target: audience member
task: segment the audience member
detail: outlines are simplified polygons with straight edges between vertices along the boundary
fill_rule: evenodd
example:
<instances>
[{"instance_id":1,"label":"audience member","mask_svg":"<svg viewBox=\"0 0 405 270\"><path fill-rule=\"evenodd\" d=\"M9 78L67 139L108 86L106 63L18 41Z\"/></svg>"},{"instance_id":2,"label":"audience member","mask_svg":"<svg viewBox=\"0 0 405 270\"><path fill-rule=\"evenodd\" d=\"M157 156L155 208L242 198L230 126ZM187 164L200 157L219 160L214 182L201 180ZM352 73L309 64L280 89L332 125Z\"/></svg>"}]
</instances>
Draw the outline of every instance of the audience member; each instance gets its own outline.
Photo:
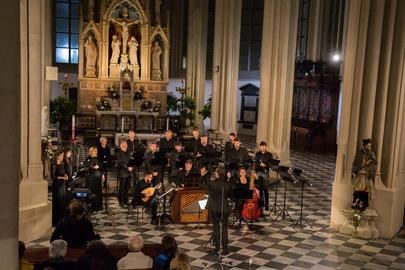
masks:
<instances>
[{"instance_id":1,"label":"audience member","mask_svg":"<svg viewBox=\"0 0 405 270\"><path fill-rule=\"evenodd\" d=\"M51 237L51 242L57 239L62 239L67 242L69 247L85 247L88 242L95 239L99 239L99 236L95 234L92 223L86 218L84 211L84 207L82 203L78 200L74 200L70 202L68 207L69 211L69 216L60 222L56 227Z\"/></svg>"},{"instance_id":2,"label":"audience member","mask_svg":"<svg viewBox=\"0 0 405 270\"><path fill-rule=\"evenodd\" d=\"M143 254L141 250L144 246L144 242L142 238L137 235L135 235L130 238L128 245L128 247L130 251L127 255L119 260L117 264L117 270L132 269L148 269L152 268L153 262L152 258Z\"/></svg>"},{"instance_id":3,"label":"audience member","mask_svg":"<svg viewBox=\"0 0 405 270\"><path fill-rule=\"evenodd\" d=\"M99 240L94 240L89 243L84 254L78 260L78 270L117 270L117 260L111 252L103 242Z\"/></svg>"},{"instance_id":4,"label":"audience member","mask_svg":"<svg viewBox=\"0 0 405 270\"><path fill-rule=\"evenodd\" d=\"M25 246L24 242L20 241L18 242L19 260L19 270L33 270L34 268L34 266L30 263L24 259L23 258L25 251Z\"/></svg>"},{"instance_id":5,"label":"audience member","mask_svg":"<svg viewBox=\"0 0 405 270\"><path fill-rule=\"evenodd\" d=\"M171 236L169 235L165 235L162 239L162 249L156 257L154 258L153 265L152 269L157 270L169 270L171 261L176 255L178 251L177 246L176 240Z\"/></svg>"},{"instance_id":6,"label":"audience member","mask_svg":"<svg viewBox=\"0 0 405 270\"><path fill-rule=\"evenodd\" d=\"M77 269L77 266L75 262L68 260L64 259L67 251L67 242L63 240L56 240L51 243L51 244L49 248L49 259L35 266L35 270L43 270L49 267L56 270L72 270Z\"/></svg>"},{"instance_id":7,"label":"audience member","mask_svg":"<svg viewBox=\"0 0 405 270\"><path fill-rule=\"evenodd\" d=\"M178 253L173 259L171 262L170 267L170 269L179 270L191 270L190 259L187 254L183 253Z\"/></svg>"}]
</instances>

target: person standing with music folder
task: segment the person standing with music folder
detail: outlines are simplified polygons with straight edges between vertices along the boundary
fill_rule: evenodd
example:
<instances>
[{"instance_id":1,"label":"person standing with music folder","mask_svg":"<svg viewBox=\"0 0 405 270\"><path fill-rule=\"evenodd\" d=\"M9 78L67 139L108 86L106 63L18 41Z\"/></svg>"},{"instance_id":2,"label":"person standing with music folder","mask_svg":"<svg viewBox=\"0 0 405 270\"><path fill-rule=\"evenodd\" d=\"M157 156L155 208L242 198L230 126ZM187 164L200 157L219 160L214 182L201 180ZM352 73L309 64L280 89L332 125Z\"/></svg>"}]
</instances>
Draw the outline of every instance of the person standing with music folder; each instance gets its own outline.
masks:
<instances>
[{"instance_id":1,"label":"person standing with music folder","mask_svg":"<svg viewBox=\"0 0 405 270\"><path fill-rule=\"evenodd\" d=\"M133 166L128 166L129 164L130 159L130 155L127 150L128 146L126 141L121 141L120 144L120 149L117 153L116 155L118 168L118 176L119 184L118 199L120 207L124 208L128 203L128 194L130 186L130 174L133 170Z\"/></svg>"},{"instance_id":2,"label":"person standing with music folder","mask_svg":"<svg viewBox=\"0 0 405 270\"><path fill-rule=\"evenodd\" d=\"M98 153L97 147L93 146L89 150L89 155L86 160L84 164L85 168L88 170L89 174L86 179L86 187L91 190L92 194L96 196L92 206L92 210L99 211L102 209L102 182L103 174L101 170L101 165L98 160L97 155L97 151Z\"/></svg>"},{"instance_id":3,"label":"person standing with music folder","mask_svg":"<svg viewBox=\"0 0 405 270\"><path fill-rule=\"evenodd\" d=\"M208 198L207 207L210 216L213 223L213 239L215 248L214 253L219 252L222 244L222 255L228 254L228 217L231 210L228 199L231 198L231 184L226 181L226 177L224 169L218 167L215 172L215 180L210 181L206 184L208 191ZM220 223L222 223L222 233L221 228Z\"/></svg>"},{"instance_id":4,"label":"person standing with music folder","mask_svg":"<svg viewBox=\"0 0 405 270\"><path fill-rule=\"evenodd\" d=\"M131 159L136 160L136 162L140 162L137 166L133 167L133 170L130 175L134 180L135 182L138 181L138 171L145 153L145 149L144 145L141 140L140 140L136 137L134 129L130 129L128 135L128 139L126 140L128 147L127 151L129 154Z\"/></svg>"},{"instance_id":5,"label":"person standing with music folder","mask_svg":"<svg viewBox=\"0 0 405 270\"><path fill-rule=\"evenodd\" d=\"M171 151L169 160L170 162L170 167L169 182L171 183L175 182L179 174L179 172L184 166L185 162L188 158L188 157L187 153L183 150L181 142L177 141L174 145L174 150Z\"/></svg>"},{"instance_id":6,"label":"person standing with music folder","mask_svg":"<svg viewBox=\"0 0 405 270\"><path fill-rule=\"evenodd\" d=\"M173 138L173 134L171 130L166 130L165 135L165 137L160 139L159 142L159 152L162 158L161 161L161 173L163 179L165 171L167 164L168 166L168 156L174 148L174 146L175 142ZM170 167L169 169L169 176L170 174Z\"/></svg>"},{"instance_id":7,"label":"person standing with music folder","mask_svg":"<svg viewBox=\"0 0 405 270\"><path fill-rule=\"evenodd\" d=\"M208 143L208 136L204 134L200 138L200 143L197 143L195 148L194 151L195 163L195 167L198 169L202 167L204 165L210 167L212 164L217 162L217 160L215 156L216 151L212 145Z\"/></svg>"},{"instance_id":8,"label":"person standing with music folder","mask_svg":"<svg viewBox=\"0 0 405 270\"><path fill-rule=\"evenodd\" d=\"M241 146L241 142L238 138L234 138L234 145L233 149L230 150L227 156L227 157L228 168L227 169L232 171L232 175L233 177L237 177L239 168L243 167L247 168L248 165L251 161L247 149Z\"/></svg>"},{"instance_id":9,"label":"person standing with music folder","mask_svg":"<svg viewBox=\"0 0 405 270\"><path fill-rule=\"evenodd\" d=\"M107 171L109 164L110 166L111 157L110 148L107 144L108 142L107 138L103 136L99 138L99 143L97 147L97 153L99 162L101 165L101 169L103 173L104 179L103 185L106 189L107 185L107 177L108 171Z\"/></svg>"},{"instance_id":10,"label":"person standing with music folder","mask_svg":"<svg viewBox=\"0 0 405 270\"><path fill-rule=\"evenodd\" d=\"M145 171L150 171L155 172L153 176L157 178L158 182L162 182L163 181L163 177L161 174L161 161L162 157L159 151L158 150L157 143L155 142L151 142L149 146L149 151L145 154L144 158L145 166Z\"/></svg>"},{"instance_id":11,"label":"person standing with music folder","mask_svg":"<svg viewBox=\"0 0 405 270\"><path fill-rule=\"evenodd\" d=\"M258 179L260 195L262 202L261 206L265 208L266 211L269 211L269 166L270 162L273 158L273 154L267 151L267 146L266 142L262 141L259 146L259 151L255 155L255 169Z\"/></svg>"},{"instance_id":12,"label":"person standing with music folder","mask_svg":"<svg viewBox=\"0 0 405 270\"><path fill-rule=\"evenodd\" d=\"M160 189L161 183L153 183L153 172L149 171L145 173L144 179L137 182L135 186L133 197L131 204L134 207L138 205L142 205L151 208L151 215L152 213L151 222L153 224L157 224L157 202L153 199L156 195L156 189ZM150 190L154 192L151 194L146 194L145 190Z\"/></svg>"}]
</instances>

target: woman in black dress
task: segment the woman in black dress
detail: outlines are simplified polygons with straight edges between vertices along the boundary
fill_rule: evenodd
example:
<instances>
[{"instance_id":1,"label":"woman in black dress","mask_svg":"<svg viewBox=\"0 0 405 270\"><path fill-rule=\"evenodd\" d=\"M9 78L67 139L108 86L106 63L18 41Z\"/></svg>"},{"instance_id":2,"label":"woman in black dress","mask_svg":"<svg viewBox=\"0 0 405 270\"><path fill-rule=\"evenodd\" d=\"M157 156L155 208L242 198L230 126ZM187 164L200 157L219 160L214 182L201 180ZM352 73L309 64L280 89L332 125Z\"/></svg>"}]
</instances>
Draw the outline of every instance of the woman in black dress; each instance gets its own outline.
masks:
<instances>
[{"instance_id":1,"label":"woman in black dress","mask_svg":"<svg viewBox=\"0 0 405 270\"><path fill-rule=\"evenodd\" d=\"M66 183L66 188L67 192L66 193L67 198L67 202L71 201L73 199L72 195L73 187L73 177L72 179L73 173L72 153L72 150L69 148L65 148L64 151L64 161L65 173L67 174L68 178L67 182Z\"/></svg>"},{"instance_id":2,"label":"woman in black dress","mask_svg":"<svg viewBox=\"0 0 405 270\"><path fill-rule=\"evenodd\" d=\"M98 159L97 151L97 147L90 147L89 151L89 155L84 164L86 168L89 172L89 174L86 179L86 187L91 190L92 194L96 196L93 202L91 210L98 211L102 210L102 170L101 165Z\"/></svg>"},{"instance_id":3,"label":"woman in black dress","mask_svg":"<svg viewBox=\"0 0 405 270\"><path fill-rule=\"evenodd\" d=\"M68 179L65 169L63 161L64 157L64 153L61 151L56 153L54 166L53 167L53 172L52 177L53 175L52 194L52 225L55 226L65 217L66 199L66 182Z\"/></svg>"}]
</instances>

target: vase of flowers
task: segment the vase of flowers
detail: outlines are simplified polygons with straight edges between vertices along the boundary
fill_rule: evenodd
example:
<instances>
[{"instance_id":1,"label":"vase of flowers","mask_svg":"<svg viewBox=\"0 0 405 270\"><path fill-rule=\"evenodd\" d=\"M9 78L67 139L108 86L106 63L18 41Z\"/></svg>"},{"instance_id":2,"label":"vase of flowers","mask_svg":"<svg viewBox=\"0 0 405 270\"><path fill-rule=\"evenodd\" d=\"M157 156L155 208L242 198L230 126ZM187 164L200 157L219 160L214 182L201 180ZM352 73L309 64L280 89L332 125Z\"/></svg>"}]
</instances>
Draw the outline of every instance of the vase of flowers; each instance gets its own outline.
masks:
<instances>
[{"instance_id":1,"label":"vase of flowers","mask_svg":"<svg viewBox=\"0 0 405 270\"><path fill-rule=\"evenodd\" d=\"M363 219L364 210L363 203L359 199L355 199L357 200L352 204L351 210L348 217L350 223L353 225L354 229L352 236L356 238L358 237L358 233L357 231L358 227L361 223Z\"/></svg>"},{"instance_id":2,"label":"vase of flowers","mask_svg":"<svg viewBox=\"0 0 405 270\"><path fill-rule=\"evenodd\" d=\"M101 98L99 102L96 103L97 109L99 111L109 111L111 110L111 106L108 100L104 98Z\"/></svg>"}]
</instances>

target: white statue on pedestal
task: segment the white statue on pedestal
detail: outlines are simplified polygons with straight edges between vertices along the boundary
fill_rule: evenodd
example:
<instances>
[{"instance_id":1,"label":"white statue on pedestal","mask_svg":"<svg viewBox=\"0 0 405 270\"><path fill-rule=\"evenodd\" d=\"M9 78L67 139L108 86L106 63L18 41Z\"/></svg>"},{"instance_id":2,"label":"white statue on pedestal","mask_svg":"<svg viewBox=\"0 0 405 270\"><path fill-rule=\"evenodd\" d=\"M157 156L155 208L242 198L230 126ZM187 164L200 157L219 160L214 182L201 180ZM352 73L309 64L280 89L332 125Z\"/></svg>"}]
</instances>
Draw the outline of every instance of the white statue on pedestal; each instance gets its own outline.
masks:
<instances>
[{"instance_id":1,"label":"white statue on pedestal","mask_svg":"<svg viewBox=\"0 0 405 270\"><path fill-rule=\"evenodd\" d=\"M160 56L162 52L162 50L159 44L159 41L155 41L153 46L152 49L152 70L155 71L159 71L159 73L161 68L160 65Z\"/></svg>"},{"instance_id":2,"label":"white statue on pedestal","mask_svg":"<svg viewBox=\"0 0 405 270\"><path fill-rule=\"evenodd\" d=\"M129 33L129 26L133 24L135 24L135 22L132 22L128 23L125 21L119 22L118 20L114 19L112 19L113 21L114 22L122 27L122 33L121 31L122 39L122 43L123 47L122 54L126 54L127 50L128 41Z\"/></svg>"},{"instance_id":3,"label":"white statue on pedestal","mask_svg":"<svg viewBox=\"0 0 405 270\"><path fill-rule=\"evenodd\" d=\"M84 45L85 49L86 63L86 76L89 77L95 77L95 69L97 57L97 49L95 44L91 35L89 35Z\"/></svg>"},{"instance_id":4,"label":"white statue on pedestal","mask_svg":"<svg viewBox=\"0 0 405 270\"><path fill-rule=\"evenodd\" d=\"M112 56L111 54L110 64L118 64L118 60L120 53L120 49L121 43L118 39L116 35L113 35L112 38L111 46L112 50Z\"/></svg>"},{"instance_id":5,"label":"white statue on pedestal","mask_svg":"<svg viewBox=\"0 0 405 270\"><path fill-rule=\"evenodd\" d=\"M128 44L129 50L129 58L131 65L138 65L137 51L138 51L139 44L137 40L132 35L131 39Z\"/></svg>"}]
</instances>

